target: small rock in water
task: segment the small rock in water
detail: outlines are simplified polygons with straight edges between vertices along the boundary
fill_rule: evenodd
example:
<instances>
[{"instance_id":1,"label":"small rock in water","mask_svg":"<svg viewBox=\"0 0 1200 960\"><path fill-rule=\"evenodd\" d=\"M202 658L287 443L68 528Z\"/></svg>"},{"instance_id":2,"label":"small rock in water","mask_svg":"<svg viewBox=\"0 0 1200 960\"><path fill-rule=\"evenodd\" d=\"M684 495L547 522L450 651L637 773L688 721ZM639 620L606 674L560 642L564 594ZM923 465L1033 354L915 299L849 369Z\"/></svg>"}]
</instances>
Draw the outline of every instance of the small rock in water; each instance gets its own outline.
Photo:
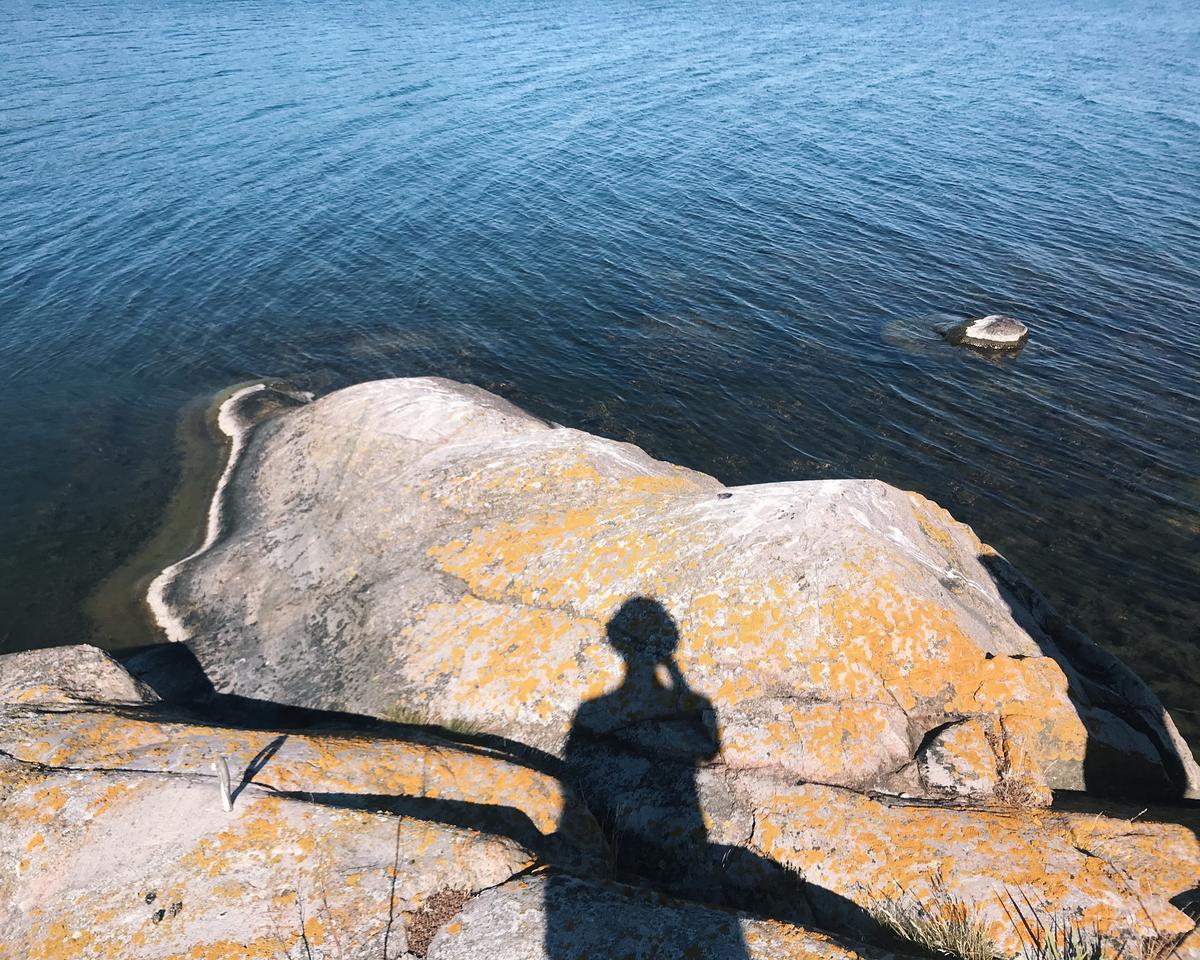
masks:
<instances>
[{"instance_id":1,"label":"small rock in water","mask_svg":"<svg viewBox=\"0 0 1200 960\"><path fill-rule=\"evenodd\" d=\"M961 323L946 332L946 339L953 344L993 350L1013 350L1021 348L1028 338L1028 328L1021 322L1005 315L995 314Z\"/></svg>"}]
</instances>

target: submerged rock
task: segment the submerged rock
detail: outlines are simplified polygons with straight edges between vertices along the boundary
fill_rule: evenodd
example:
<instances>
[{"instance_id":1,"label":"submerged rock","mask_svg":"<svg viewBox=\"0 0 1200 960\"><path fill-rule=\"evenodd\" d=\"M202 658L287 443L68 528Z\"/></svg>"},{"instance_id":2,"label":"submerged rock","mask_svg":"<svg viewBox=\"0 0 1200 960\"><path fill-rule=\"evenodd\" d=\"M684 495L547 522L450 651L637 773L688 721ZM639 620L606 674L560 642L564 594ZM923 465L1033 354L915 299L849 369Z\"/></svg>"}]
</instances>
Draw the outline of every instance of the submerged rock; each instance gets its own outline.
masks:
<instances>
[{"instance_id":1,"label":"submerged rock","mask_svg":"<svg viewBox=\"0 0 1200 960\"><path fill-rule=\"evenodd\" d=\"M953 344L991 350L1017 350L1027 342L1029 332L1027 326L1019 321L1005 315L995 314L981 318L966 321L945 332L946 339Z\"/></svg>"}]
</instances>

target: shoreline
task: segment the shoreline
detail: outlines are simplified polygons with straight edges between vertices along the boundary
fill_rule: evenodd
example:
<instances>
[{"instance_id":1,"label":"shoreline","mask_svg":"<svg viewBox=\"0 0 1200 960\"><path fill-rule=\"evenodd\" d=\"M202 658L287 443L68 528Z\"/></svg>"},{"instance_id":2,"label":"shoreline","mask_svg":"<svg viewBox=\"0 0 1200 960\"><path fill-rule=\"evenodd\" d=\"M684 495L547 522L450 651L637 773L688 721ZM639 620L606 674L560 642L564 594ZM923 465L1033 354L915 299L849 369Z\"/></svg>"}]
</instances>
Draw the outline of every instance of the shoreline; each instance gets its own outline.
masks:
<instances>
[{"instance_id":1,"label":"shoreline","mask_svg":"<svg viewBox=\"0 0 1200 960\"><path fill-rule=\"evenodd\" d=\"M123 652L162 642L163 637L145 602L148 586L169 565L199 547L206 532L201 518L206 517L213 491L226 463L229 439L219 432L216 422L216 409L232 387L192 397L177 413L173 443L166 452L177 460L175 475L149 534L118 567L113 568L87 595L82 604L89 641L120 656Z\"/></svg>"},{"instance_id":2,"label":"shoreline","mask_svg":"<svg viewBox=\"0 0 1200 960\"><path fill-rule=\"evenodd\" d=\"M240 423L235 410L244 398L267 389L267 382L261 381L235 390L221 403L217 410L216 427L230 441L225 464L212 495L206 517L205 536L199 547L186 556L163 569L151 582L145 595L145 602L153 622L165 635L169 642L179 642L186 639L187 633L181 619L170 611L165 595L180 571L185 565L209 550L220 535L225 490L239 462L251 424Z\"/></svg>"}]
</instances>

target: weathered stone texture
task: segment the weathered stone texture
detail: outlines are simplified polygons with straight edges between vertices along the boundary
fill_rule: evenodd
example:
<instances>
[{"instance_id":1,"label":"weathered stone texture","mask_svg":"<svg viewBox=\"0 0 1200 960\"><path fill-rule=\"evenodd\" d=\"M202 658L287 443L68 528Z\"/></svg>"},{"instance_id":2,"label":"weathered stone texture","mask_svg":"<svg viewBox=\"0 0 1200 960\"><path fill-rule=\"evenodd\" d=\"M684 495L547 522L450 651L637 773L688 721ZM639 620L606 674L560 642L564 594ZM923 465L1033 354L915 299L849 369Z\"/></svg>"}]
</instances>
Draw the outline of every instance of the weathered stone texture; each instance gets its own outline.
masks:
<instances>
[{"instance_id":1,"label":"weathered stone texture","mask_svg":"<svg viewBox=\"0 0 1200 960\"><path fill-rule=\"evenodd\" d=\"M996 553L930 501L874 481L810 481L725 489L710 477L654 460L635 447L544 423L484 391L432 378L367 382L286 413L256 428L228 490L230 523L214 547L183 567L167 598L206 669L223 690L275 700L383 713L395 707L466 721L549 751L561 751L579 704L622 685L622 661L606 639L606 624L630 596L651 598L673 622L673 659L685 688L706 698L715 712L724 763L859 789L887 788L933 729L971 718L995 734L1000 757L1018 757L1029 776L1052 788L1097 789L1135 769L1146 789L1167 795L1200 783L1195 764L1155 697L1127 669L1070 632ZM624 686L625 698L604 721L614 728L647 722L666 704L659 688Z\"/></svg>"},{"instance_id":2,"label":"weathered stone texture","mask_svg":"<svg viewBox=\"0 0 1200 960\"><path fill-rule=\"evenodd\" d=\"M870 797L844 788L774 781L760 773L710 765L694 773L694 802L705 811L698 843L666 841L687 812L686 770L601 748L576 747L592 772L577 794L541 766L548 758L507 749L501 742L455 743L421 726L392 725L375 730L239 730L172 716L172 708L5 707L0 712L0 958L305 957L305 939L316 957L383 957L403 954L412 918L435 893L460 890L468 899L461 918L435 937L429 956L576 956L609 932L679 955L712 937L713 956L822 956L846 953L812 929L824 926L862 939L876 934L869 917L874 900L902 891L919 899L940 891L964 903L1006 953L1021 947L999 904L1009 890L1045 913L1066 913L1114 938L1188 932L1194 922L1178 908L1200 880L1196 814L1164 808L1069 812L965 808ZM211 763L225 756L234 774L234 809L224 813ZM608 881L614 864L646 885L638 891ZM699 906L716 902L747 911Z\"/></svg>"},{"instance_id":3,"label":"weathered stone texture","mask_svg":"<svg viewBox=\"0 0 1200 960\"><path fill-rule=\"evenodd\" d=\"M599 827L556 779L488 751L425 737L403 740L232 729L118 714L99 709L49 712L10 707L0 725L0 957L54 960L61 958L205 958L302 956L304 939L322 957L377 958L399 956L405 946L406 918L433 894L448 888L472 893L502 882L539 861L601 874L608 859ZM211 762L226 757L234 777L234 810L224 812Z\"/></svg>"},{"instance_id":4,"label":"weathered stone texture","mask_svg":"<svg viewBox=\"0 0 1200 960\"><path fill-rule=\"evenodd\" d=\"M655 958L703 958L707 960L857 960L890 957L885 951L862 947L850 949L817 932L682 901L619 884L551 874L507 883L472 900L460 914L440 931L429 948L428 960L565 960L580 957L618 957L624 960L651 960Z\"/></svg>"},{"instance_id":5,"label":"weathered stone texture","mask_svg":"<svg viewBox=\"0 0 1200 960\"><path fill-rule=\"evenodd\" d=\"M898 892L927 904L948 896L986 926L1001 953L1017 954L1023 943L1000 905L1010 891L1046 915L1068 916L1116 940L1189 933L1195 925L1183 909L1200 885L1196 808L1063 795L1051 808L1051 790L1127 791L1172 800L1197 786L1197 767L1162 708L1138 677L1069 628L1004 560L934 503L875 481L798 482L731 488L622 444L545 423L476 388L426 378L363 384L305 405L256 403L275 414L240 436L209 547L159 580L159 612L195 654L219 694L205 705L163 702L99 651L84 647L0 659L0 957L358 957L395 958L436 926L427 957L709 956L875 958L873 904ZM261 717L262 700L296 705L297 730L228 721L239 709ZM223 812L211 763L224 756L234 774L234 810ZM149 653L132 662L160 686L172 659ZM298 708L336 709L393 718L387 723ZM456 916L430 919L437 904L462 902ZM221 422L249 426L232 400ZM204 691L204 676L175 690Z\"/></svg>"},{"instance_id":6,"label":"weathered stone texture","mask_svg":"<svg viewBox=\"0 0 1200 960\"><path fill-rule=\"evenodd\" d=\"M111 656L98 648L86 644L0 655L0 704L62 705L94 702L140 704L159 699L149 687L135 679Z\"/></svg>"}]
</instances>

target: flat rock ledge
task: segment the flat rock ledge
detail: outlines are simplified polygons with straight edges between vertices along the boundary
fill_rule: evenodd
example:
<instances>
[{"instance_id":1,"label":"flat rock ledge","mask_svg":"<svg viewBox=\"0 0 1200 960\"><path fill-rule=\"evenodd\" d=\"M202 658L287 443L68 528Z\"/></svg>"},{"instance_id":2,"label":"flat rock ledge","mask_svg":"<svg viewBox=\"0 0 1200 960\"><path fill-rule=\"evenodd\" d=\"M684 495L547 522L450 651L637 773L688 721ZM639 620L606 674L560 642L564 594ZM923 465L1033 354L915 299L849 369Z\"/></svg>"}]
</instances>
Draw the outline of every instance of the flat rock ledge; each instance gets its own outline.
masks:
<instances>
[{"instance_id":1,"label":"flat rock ledge","mask_svg":"<svg viewBox=\"0 0 1200 960\"><path fill-rule=\"evenodd\" d=\"M998 554L929 500L874 481L813 481L726 488L709 476L654 460L637 448L541 421L482 390L434 378L364 383L310 403L270 402L271 388L240 391L222 405L220 425L236 442L210 511L205 545L155 581L153 611L174 642L117 664L90 647L0 657L0 956L57 957L767 957L880 958L919 949L891 935L883 913L966 914L1003 957L1029 945L1011 905L1087 929L1126 949L1177 941L1184 960L1200 958L1190 906L1200 888L1196 763L1160 703L1137 677L1066 624ZM224 812L213 763L223 757L233 774L233 810ZM85 684L78 664L91 662L97 680Z\"/></svg>"}]
</instances>

